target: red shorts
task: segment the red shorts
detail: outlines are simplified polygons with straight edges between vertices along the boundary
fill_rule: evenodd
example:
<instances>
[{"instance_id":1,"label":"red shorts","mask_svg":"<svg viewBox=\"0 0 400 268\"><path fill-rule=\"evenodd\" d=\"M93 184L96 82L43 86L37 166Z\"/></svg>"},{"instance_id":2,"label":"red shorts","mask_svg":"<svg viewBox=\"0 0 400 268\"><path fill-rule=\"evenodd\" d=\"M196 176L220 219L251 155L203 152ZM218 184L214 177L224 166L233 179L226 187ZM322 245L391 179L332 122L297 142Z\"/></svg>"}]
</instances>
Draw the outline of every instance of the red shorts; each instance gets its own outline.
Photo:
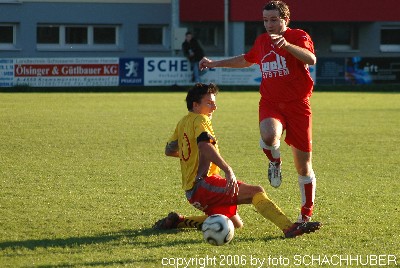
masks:
<instances>
[{"instance_id":1,"label":"red shorts","mask_svg":"<svg viewBox=\"0 0 400 268\"><path fill-rule=\"evenodd\" d=\"M226 179L218 175L212 175L196 182L192 190L186 191L186 196L190 204L198 209L203 211L207 215L219 214L223 214L229 218L237 214L237 196L233 197L225 194ZM242 184L238 180L238 185Z\"/></svg>"},{"instance_id":2,"label":"red shorts","mask_svg":"<svg viewBox=\"0 0 400 268\"><path fill-rule=\"evenodd\" d=\"M290 146L292 146L304 152L312 152L312 114L309 99L287 102L271 102L261 98L259 105L259 122L267 118L274 118L280 121L283 126L283 128L286 132L285 142Z\"/></svg>"}]
</instances>

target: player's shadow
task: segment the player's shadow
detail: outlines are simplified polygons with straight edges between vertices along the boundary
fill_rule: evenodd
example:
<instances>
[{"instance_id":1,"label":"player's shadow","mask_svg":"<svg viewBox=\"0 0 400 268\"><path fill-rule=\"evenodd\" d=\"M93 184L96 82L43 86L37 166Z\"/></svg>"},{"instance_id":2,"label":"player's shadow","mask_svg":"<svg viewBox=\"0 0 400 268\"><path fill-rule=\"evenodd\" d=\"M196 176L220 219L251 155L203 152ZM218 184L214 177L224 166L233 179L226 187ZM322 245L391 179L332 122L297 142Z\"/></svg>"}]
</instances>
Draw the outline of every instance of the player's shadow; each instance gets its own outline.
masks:
<instances>
[{"instance_id":1,"label":"player's shadow","mask_svg":"<svg viewBox=\"0 0 400 268\"><path fill-rule=\"evenodd\" d=\"M8 241L0 242L0 250L11 249L27 249L34 250L38 248L48 248L59 247L63 248L72 247L78 247L84 245L89 245L107 243L114 241L119 241L124 240L128 244L150 247L159 247L168 246L168 243L163 242L163 239L158 239L157 242L149 241L144 242L140 237L148 237L156 235L161 235L166 234L177 233L180 231L157 231L151 228L135 230L123 230L116 232L105 233L93 236L81 236L64 238L44 239L32 239L17 241ZM197 239L184 239L180 240L174 240L173 244L185 244L198 243Z\"/></svg>"},{"instance_id":2,"label":"player's shadow","mask_svg":"<svg viewBox=\"0 0 400 268\"><path fill-rule=\"evenodd\" d=\"M250 242L250 243L255 241L256 239L253 237L245 237L235 236L234 241L237 242L243 242L247 243ZM284 238L279 236L275 236L269 235L271 236L266 236L260 239L259 237L259 241L263 241L266 242L274 240L279 240Z\"/></svg>"},{"instance_id":3,"label":"player's shadow","mask_svg":"<svg viewBox=\"0 0 400 268\"><path fill-rule=\"evenodd\" d=\"M158 238L158 236L167 235L180 232L175 230L165 231L157 231L151 228L146 229L134 230L123 230L115 232L106 233L93 236L88 236L48 239L32 239L17 241L10 241L0 242L0 251L5 250L18 250L23 249L34 250L42 248L73 248L81 246L117 242L122 242L136 247L149 248L153 248L169 246L180 244L185 245L190 244L201 243L201 239L181 239L168 242L164 239ZM101 261L76 263L72 264L68 262L54 265L54 264L36 266L39 268L47 268L54 267L59 268L80 267L103 266L134 266L145 263L152 264L156 263L160 260L154 257L149 257L147 256L141 259L135 258L131 258L105 262ZM143 237L149 237L149 239L143 239ZM18 253L19 255L23 253Z\"/></svg>"}]
</instances>

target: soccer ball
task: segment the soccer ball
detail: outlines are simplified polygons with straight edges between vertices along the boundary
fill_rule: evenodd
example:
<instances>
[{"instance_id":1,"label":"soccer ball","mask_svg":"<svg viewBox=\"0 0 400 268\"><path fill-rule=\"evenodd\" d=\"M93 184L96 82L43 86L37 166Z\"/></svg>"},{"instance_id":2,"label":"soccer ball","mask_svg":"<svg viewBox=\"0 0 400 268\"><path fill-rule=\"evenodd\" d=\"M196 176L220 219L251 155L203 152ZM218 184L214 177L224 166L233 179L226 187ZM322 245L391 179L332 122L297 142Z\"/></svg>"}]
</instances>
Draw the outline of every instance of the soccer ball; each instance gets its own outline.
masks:
<instances>
[{"instance_id":1,"label":"soccer ball","mask_svg":"<svg viewBox=\"0 0 400 268\"><path fill-rule=\"evenodd\" d=\"M229 218L224 215L220 214L215 214L210 216L203 222L202 227L203 236L205 241L212 245L220 246L229 243L233 239L234 235L234 227L233 223Z\"/></svg>"}]
</instances>

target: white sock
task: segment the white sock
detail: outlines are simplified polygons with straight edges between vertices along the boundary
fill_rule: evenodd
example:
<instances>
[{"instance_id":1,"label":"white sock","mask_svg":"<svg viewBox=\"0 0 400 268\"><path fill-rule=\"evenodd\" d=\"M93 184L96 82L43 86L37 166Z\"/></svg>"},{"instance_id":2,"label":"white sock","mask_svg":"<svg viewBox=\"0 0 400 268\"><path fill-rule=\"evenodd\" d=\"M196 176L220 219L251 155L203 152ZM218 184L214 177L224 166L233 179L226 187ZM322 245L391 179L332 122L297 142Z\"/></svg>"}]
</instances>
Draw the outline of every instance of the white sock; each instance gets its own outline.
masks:
<instances>
[{"instance_id":1,"label":"white sock","mask_svg":"<svg viewBox=\"0 0 400 268\"><path fill-rule=\"evenodd\" d=\"M315 199L316 181L316 177L314 171L312 170L309 176L303 176L299 175L298 178L299 187L301 195L301 206L307 208L312 209L314 205ZM309 185L310 183L312 187L311 192L307 192L306 189L305 185ZM302 215L299 215L299 221L302 220Z\"/></svg>"},{"instance_id":2,"label":"white sock","mask_svg":"<svg viewBox=\"0 0 400 268\"><path fill-rule=\"evenodd\" d=\"M273 158L278 159L280 158L280 141L278 140L279 141L275 144L271 146L266 145L264 141L260 137L260 147L263 149L270 150Z\"/></svg>"}]
</instances>

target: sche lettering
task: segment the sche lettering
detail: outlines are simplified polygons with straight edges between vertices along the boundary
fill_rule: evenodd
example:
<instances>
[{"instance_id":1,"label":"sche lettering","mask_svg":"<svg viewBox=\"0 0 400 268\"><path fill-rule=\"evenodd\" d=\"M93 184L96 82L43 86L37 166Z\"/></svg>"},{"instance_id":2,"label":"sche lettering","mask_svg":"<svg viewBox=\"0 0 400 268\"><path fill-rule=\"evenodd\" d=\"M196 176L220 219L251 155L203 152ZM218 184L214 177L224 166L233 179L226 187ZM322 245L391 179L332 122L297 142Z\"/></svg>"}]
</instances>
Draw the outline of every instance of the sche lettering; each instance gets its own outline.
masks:
<instances>
[{"instance_id":1,"label":"sche lettering","mask_svg":"<svg viewBox=\"0 0 400 268\"><path fill-rule=\"evenodd\" d=\"M149 60L147 63L147 71L152 72L156 71L163 72L174 72L181 71L185 72L190 70L190 66L188 61L184 59L175 60L171 59L165 59L161 60Z\"/></svg>"}]
</instances>

